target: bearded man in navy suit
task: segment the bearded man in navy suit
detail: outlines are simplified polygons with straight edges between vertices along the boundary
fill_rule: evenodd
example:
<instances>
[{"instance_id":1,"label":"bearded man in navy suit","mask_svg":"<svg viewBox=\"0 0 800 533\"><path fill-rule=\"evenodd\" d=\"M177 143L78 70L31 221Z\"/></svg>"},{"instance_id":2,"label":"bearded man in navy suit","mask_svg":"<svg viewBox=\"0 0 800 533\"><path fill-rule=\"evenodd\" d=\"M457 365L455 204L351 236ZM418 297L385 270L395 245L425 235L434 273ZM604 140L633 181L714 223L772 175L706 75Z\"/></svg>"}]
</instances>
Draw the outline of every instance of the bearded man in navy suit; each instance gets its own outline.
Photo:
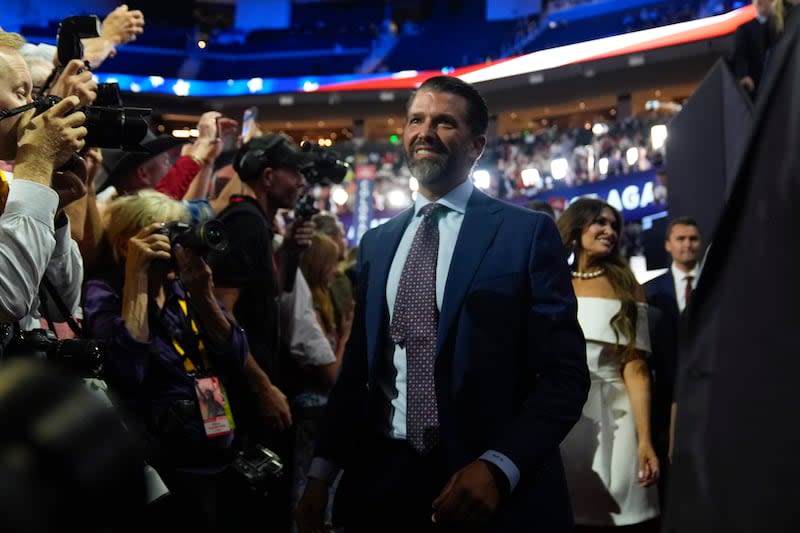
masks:
<instances>
[{"instance_id":1,"label":"bearded man in navy suit","mask_svg":"<svg viewBox=\"0 0 800 533\"><path fill-rule=\"evenodd\" d=\"M552 218L493 199L473 187L469 174L485 148L489 112L481 95L470 85L455 78L441 76L425 80L409 101L403 141L409 168L421 185L414 207L365 234L360 244L357 313L338 380L331 393L308 484L296 514L301 533L322 530L329 484L342 468L332 520L349 532L440 531L571 532L572 516L558 444L579 418L589 388L584 339L576 317L577 306L561 241ZM436 253L420 254L417 242L423 232L436 232ZM436 309L417 311L399 334L398 317L425 299ZM433 254L436 260L426 275L418 273L409 289L407 275ZM430 346L429 362L415 351L415 342ZM417 399L429 388L427 401ZM421 435L419 410L424 411Z\"/></svg>"}]
</instances>

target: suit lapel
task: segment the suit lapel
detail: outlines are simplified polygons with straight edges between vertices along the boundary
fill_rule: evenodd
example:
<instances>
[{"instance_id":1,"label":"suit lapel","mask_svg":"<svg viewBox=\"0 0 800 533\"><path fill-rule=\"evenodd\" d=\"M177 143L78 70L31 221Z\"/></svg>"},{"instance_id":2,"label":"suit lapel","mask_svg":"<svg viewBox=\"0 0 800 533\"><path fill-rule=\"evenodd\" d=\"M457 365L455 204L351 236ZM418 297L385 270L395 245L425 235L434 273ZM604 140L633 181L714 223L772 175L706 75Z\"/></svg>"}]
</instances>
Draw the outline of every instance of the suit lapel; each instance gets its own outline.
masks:
<instances>
[{"instance_id":1,"label":"suit lapel","mask_svg":"<svg viewBox=\"0 0 800 533\"><path fill-rule=\"evenodd\" d=\"M414 209L412 208L397 216L377 229L375 235L371 261L366 299L366 319L367 345L369 361L369 367L372 368L386 313L386 284L394 255L404 232L413 215Z\"/></svg>"},{"instance_id":2,"label":"suit lapel","mask_svg":"<svg viewBox=\"0 0 800 533\"><path fill-rule=\"evenodd\" d=\"M468 288L482 260L498 229L501 218L500 211L501 205L476 189L470 197L456 243L448 273L440 316L437 345L437 357L457 315Z\"/></svg>"}]
</instances>

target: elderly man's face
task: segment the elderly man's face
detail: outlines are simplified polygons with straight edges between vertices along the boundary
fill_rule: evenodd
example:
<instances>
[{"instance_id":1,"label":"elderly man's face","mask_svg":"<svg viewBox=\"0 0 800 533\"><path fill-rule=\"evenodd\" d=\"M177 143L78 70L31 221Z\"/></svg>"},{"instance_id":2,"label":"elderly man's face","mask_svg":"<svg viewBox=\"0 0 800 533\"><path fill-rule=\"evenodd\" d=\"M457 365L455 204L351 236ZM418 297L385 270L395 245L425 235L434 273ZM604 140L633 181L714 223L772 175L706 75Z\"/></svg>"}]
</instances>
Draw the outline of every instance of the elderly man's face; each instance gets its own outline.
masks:
<instances>
[{"instance_id":1,"label":"elderly man's face","mask_svg":"<svg viewBox=\"0 0 800 533\"><path fill-rule=\"evenodd\" d=\"M0 47L0 110L11 109L25 105L31 102L32 81L26 63L16 50ZM0 121L0 159L7 160L13 160L16 156L16 152L18 136L17 129L23 115L18 115Z\"/></svg>"}]
</instances>

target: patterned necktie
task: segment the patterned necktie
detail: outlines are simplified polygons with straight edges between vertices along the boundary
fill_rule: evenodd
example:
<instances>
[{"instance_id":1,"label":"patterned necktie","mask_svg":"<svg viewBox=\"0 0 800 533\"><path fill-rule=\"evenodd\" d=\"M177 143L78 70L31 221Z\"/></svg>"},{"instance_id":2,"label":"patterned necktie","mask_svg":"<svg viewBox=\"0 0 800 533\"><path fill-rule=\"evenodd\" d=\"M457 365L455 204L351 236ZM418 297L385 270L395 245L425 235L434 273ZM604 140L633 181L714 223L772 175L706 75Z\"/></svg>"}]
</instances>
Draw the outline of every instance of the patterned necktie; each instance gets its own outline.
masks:
<instances>
[{"instance_id":1,"label":"patterned necktie","mask_svg":"<svg viewBox=\"0 0 800 533\"><path fill-rule=\"evenodd\" d=\"M686 282L685 289L685 293L684 308L688 306L692 291L692 282L694 278L693 276L688 276L685 278Z\"/></svg>"},{"instance_id":2,"label":"patterned necktie","mask_svg":"<svg viewBox=\"0 0 800 533\"><path fill-rule=\"evenodd\" d=\"M439 437L438 412L434 381L434 369L439 317L436 298L436 280L439 238L438 224L435 215L440 205L432 202L419 210L423 217L414 238L399 281L390 329L392 341L406 350L407 383L406 406L407 438L412 447L422 454L426 454L437 444Z\"/></svg>"}]
</instances>

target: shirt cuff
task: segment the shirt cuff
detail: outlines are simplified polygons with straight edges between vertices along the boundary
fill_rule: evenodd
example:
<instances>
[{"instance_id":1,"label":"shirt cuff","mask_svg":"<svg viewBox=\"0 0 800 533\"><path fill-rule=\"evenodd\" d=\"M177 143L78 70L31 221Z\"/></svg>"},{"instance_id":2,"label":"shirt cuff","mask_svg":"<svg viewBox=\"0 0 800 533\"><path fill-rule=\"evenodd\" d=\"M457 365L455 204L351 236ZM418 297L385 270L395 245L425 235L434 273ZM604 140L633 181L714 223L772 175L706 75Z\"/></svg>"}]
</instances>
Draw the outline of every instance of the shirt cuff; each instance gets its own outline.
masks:
<instances>
[{"instance_id":1,"label":"shirt cuff","mask_svg":"<svg viewBox=\"0 0 800 533\"><path fill-rule=\"evenodd\" d=\"M505 474L509 481L509 488L512 493L520 479L520 472L516 465L505 455L494 450L490 450L481 455L479 459L490 462L496 466Z\"/></svg>"},{"instance_id":2,"label":"shirt cuff","mask_svg":"<svg viewBox=\"0 0 800 533\"><path fill-rule=\"evenodd\" d=\"M53 255L53 257L61 256L67 254L70 250L72 241L70 223L67 216L67 223L60 227L55 227L55 232L56 246Z\"/></svg>"},{"instance_id":3,"label":"shirt cuff","mask_svg":"<svg viewBox=\"0 0 800 533\"><path fill-rule=\"evenodd\" d=\"M308 471L308 477L312 477L323 481L330 485L332 485L341 470L337 465L321 457L314 457Z\"/></svg>"},{"instance_id":4,"label":"shirt cuff","mask_svg":"<svg viewBox=\"0 0 800 533\"><path fill-rule=\"evenodd\" d=\"M9 183L9 193L4 214L16 214L29 216L47 225L52 230L54 226L54 219L58 205L58 195L53 189L47 186L18 177L13 181Z\"/></svg>"}]
</instances>

